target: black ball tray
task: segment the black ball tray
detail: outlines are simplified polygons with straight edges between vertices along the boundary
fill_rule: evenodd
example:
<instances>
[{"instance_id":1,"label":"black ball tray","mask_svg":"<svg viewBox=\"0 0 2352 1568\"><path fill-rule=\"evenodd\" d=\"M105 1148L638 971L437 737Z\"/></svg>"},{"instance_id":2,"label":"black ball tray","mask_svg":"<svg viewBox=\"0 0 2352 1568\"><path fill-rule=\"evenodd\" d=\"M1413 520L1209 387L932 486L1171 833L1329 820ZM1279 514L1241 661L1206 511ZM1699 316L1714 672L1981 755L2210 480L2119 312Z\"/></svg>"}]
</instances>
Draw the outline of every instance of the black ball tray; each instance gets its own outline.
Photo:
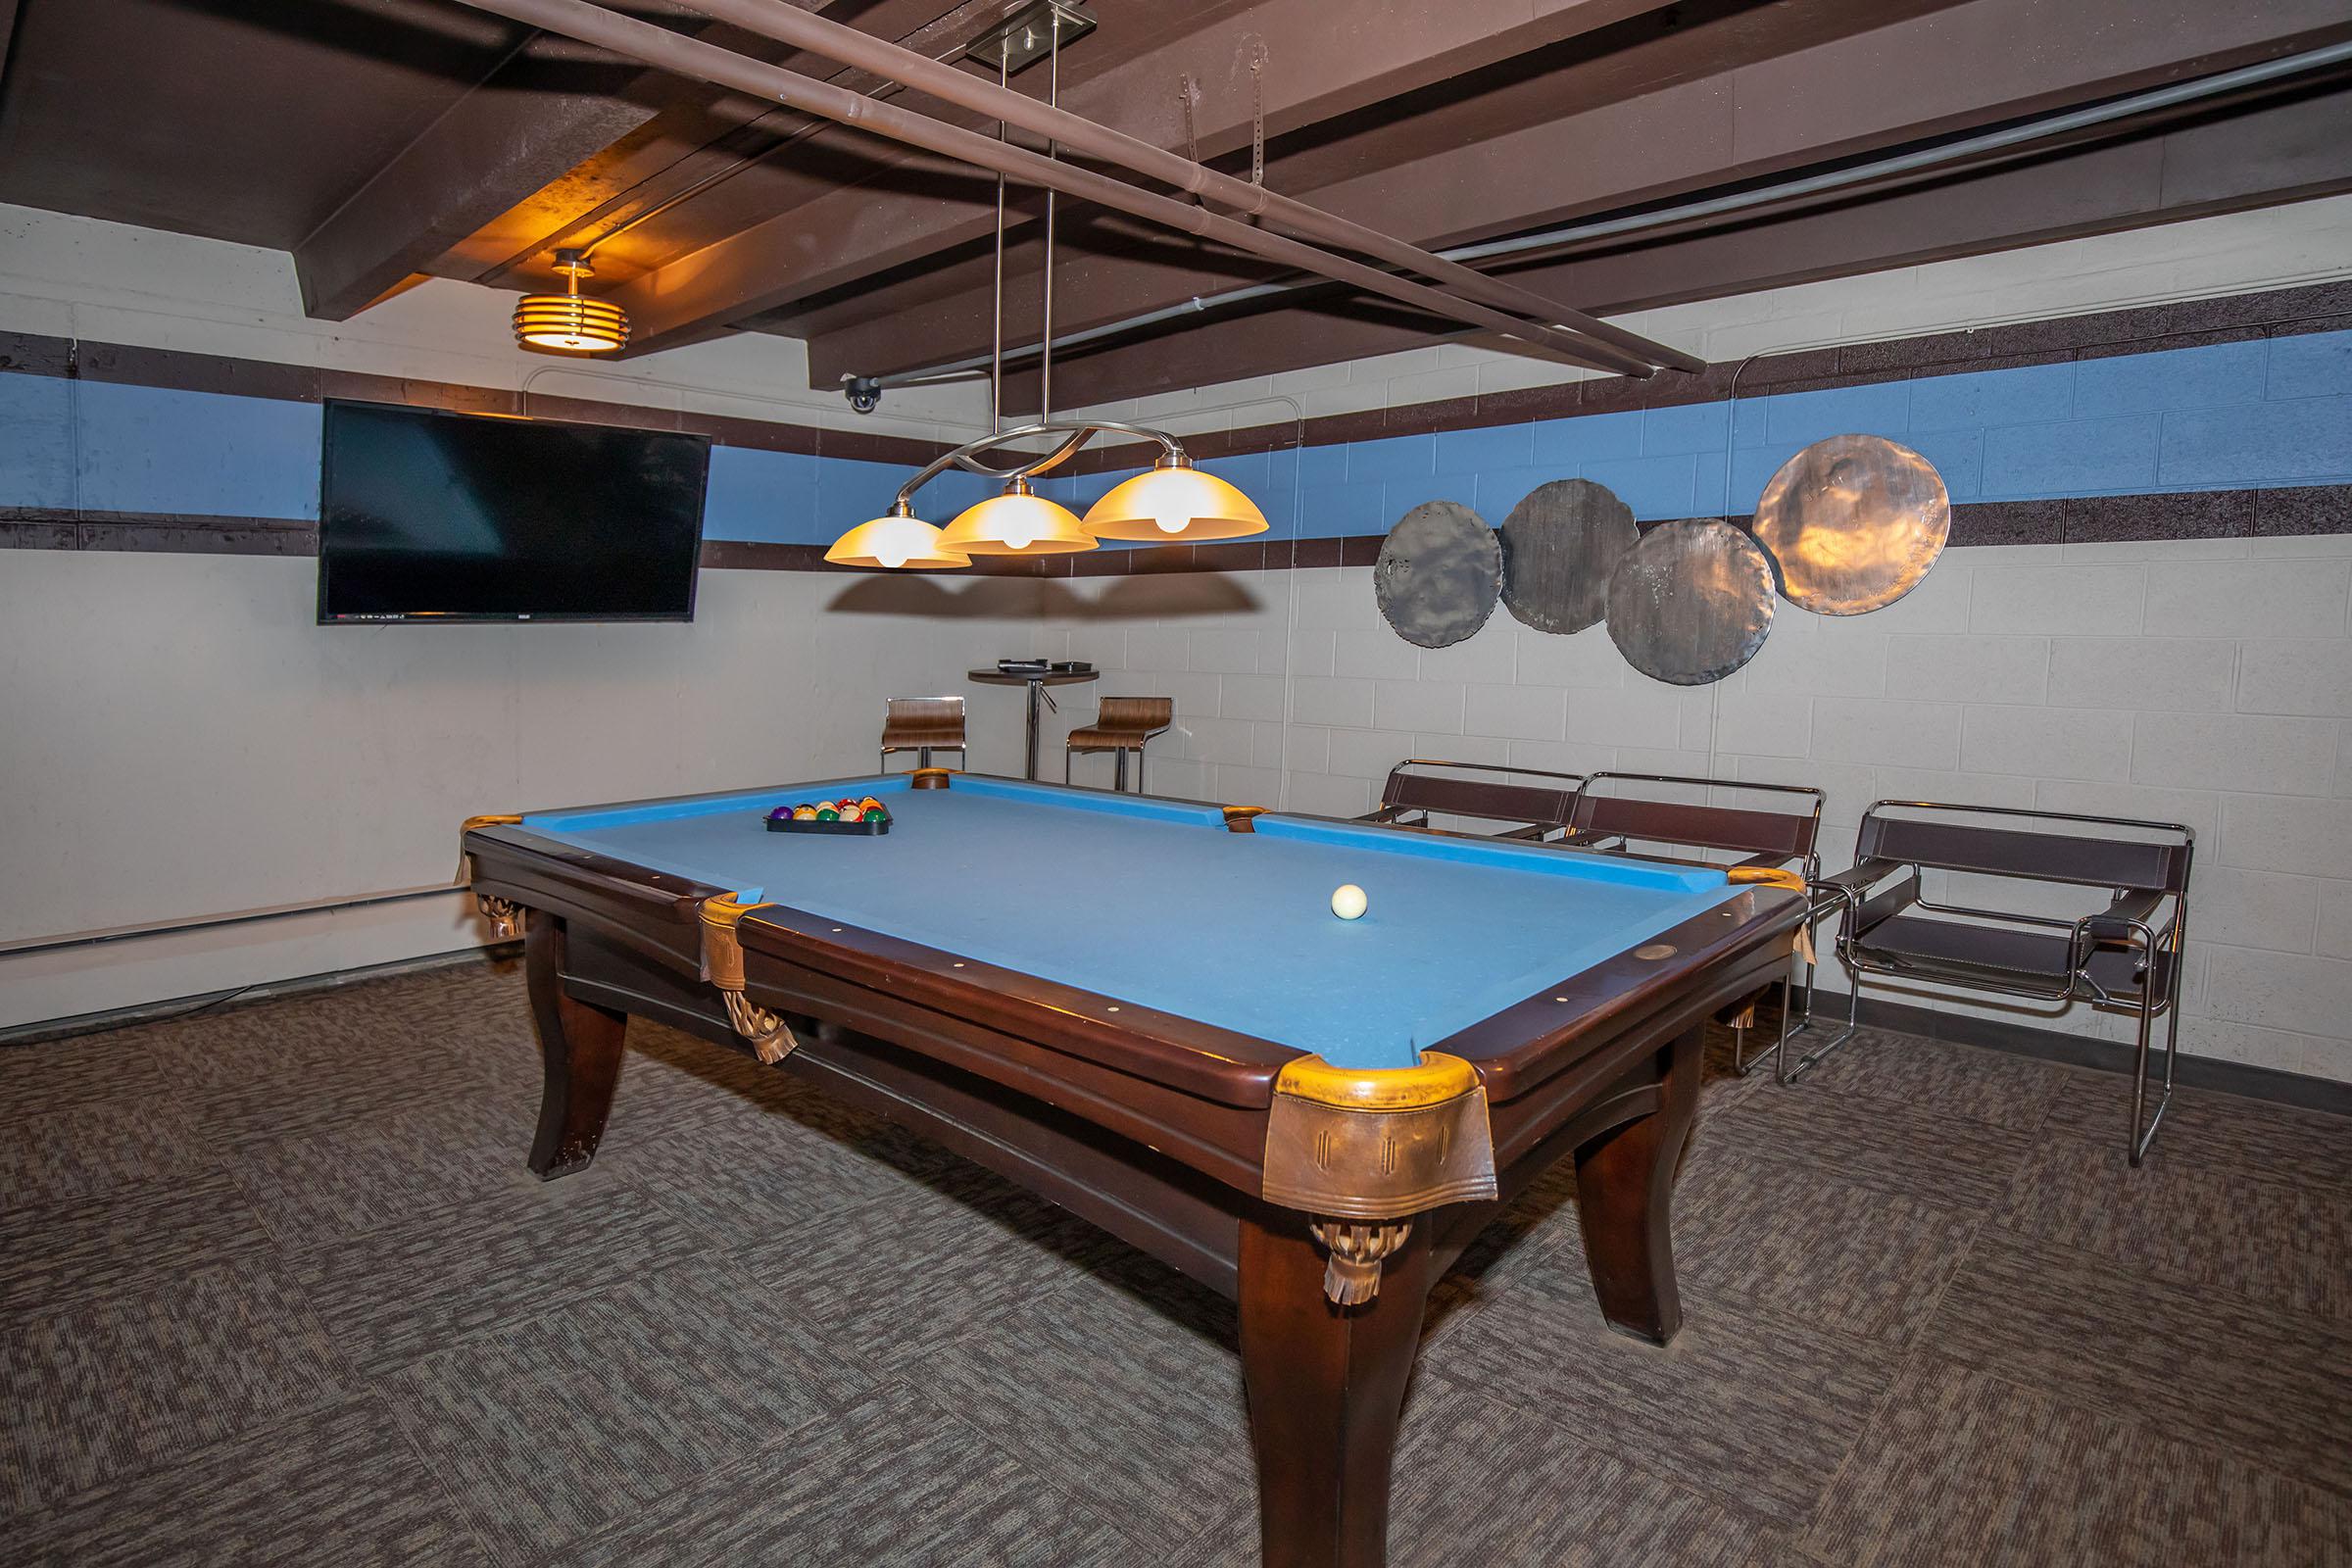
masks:
<instances>
[{"instance_id":1,"label":"black ball tray","mask_svg":"<svg viewBox=\"0 0 2352 1568\"><path fill-rule=\"evenodd\" d=\"M796 820L786 817L767 817L766 824L767 831L841 836L879 836L888 834L894 819L886 813L880 821L875 822L841 820L827 821L811 819Z\"/></svg>"}]
</instances>

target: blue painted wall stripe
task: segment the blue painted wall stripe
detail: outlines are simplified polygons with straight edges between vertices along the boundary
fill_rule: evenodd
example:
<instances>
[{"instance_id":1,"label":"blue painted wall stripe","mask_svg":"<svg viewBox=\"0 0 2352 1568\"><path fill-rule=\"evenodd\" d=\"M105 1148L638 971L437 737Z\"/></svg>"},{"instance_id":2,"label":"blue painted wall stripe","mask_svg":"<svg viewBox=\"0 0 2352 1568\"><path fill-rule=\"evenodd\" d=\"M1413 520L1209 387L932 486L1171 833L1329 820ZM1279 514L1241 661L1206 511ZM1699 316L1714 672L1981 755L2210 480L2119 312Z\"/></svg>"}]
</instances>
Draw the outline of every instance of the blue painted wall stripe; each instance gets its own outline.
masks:
<instances>
[{"instance_id":1,"label":"blue painted wall stripe","mask_svg":"<svg viewBox=\"0 0 2352 1568\"><path fill-rule=\"evenodd\" d=\"M1457 500L1496 523L1538 483L1581 475L1611 486L1644 518L1750 512L1774 469L1811 440L1854 430L1913 444L1939 466L1956 501L2018 501L2181 490L2352 483L2352 330L1761 396L1724 403L1592 415L1215 459L1205 464L1258 500L1279 538L1378 534L1423 501ZM319 408L299 402L0 373L0 507L312 519L318 509ZM818 545L884 510L912 469L905 466L719 446L714 448L705 532L711 539ZM924 490L917 511L940 523L992 490L987 479L952 471ZM1081 512L1126 473L1054 477L1040 490Z\"/></svg>"}]
</instances>

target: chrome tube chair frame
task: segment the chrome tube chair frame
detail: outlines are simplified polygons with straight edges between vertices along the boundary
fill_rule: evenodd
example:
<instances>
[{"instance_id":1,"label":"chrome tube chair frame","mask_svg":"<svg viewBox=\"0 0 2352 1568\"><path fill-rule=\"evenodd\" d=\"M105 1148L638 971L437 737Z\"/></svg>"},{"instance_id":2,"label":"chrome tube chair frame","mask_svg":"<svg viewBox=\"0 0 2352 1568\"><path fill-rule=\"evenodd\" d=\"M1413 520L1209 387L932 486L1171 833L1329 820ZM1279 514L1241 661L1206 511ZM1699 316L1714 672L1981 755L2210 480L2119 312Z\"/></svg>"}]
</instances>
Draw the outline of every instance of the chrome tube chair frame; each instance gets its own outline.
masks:
<instances>
[{"instance_id":1,"label":"chrome tube chair frame","mask_svg":"<svg viewBox=\"0 0 2352 1568\"><path fill-rule=\"evenodd\" d=\"M1813 945L1820 922L1839 907L1839 895L1821 884L1819 839L1826 795L1817 787L1719 778L1603 770L1589 775L1576 803L1565 846L1630 852L1629 843L1641 842L1745 856L1733 865L1794 870L1806 882L1808 905L1804 943L1792 958L1790 977L1784 987L1777 1038L1771 1053L1777 1080L1786 1085L1852 1037L1858 1027L1851 1008L1842 1030L1789 1067L1788 1042L1814 1028L1814 998L1818 967ZM1607 786L1627 784L1686 786L1797 798L1809 803L1806 810L1783 811L1608 794ZM1766 1056L1745 1054L1752 1011L1749 1007L1732 1021L1735 1071L1744 1077Z\"/></svg>"},{"instance_id":2,"label":"chrome tube chair frame","mask_svg":"<svg viewBox=\"0 0 2352 1568\"><path fill-rule=\"evenodd\" d=\"M1542 841L1566 831L1585 781L1583 775L1531 767L1416 758L1405 760L1393 766L1384 783L1380 807L1353 819L1399 827L1428 827L1431 812L1514 824L1488 837ZM1415 770L1441 768L1499 777L1456 778ZM1566 789L1513 782L1524 777L1559 781Z\"/></svg>"},{"instance_id":3,"label":"chrome tube chair frame","mask_svg":"<svg viewBox=\"0 0 2352 1568\"><path fill-rule=\"evenodd\" d=\"M2044 1002L2075 1003L2134 1015L2136 1021L2128 1146L2130 1165L2139 1167L2160 1126L2175 1086L2193 829L2183 824L2094 814L1884 799L1871 806L1857 831L1856 866L1824 880L1841 909L1836 952L1848 976L1849 1017L1856 1011L1862 975L1920 981ZM1923 869L1998 876L2029 882L2112 889L2109 907L2070 919L1929 900L1920 889ZM1999 923L1968 927L1957 921L1912 922L1921 927L2010 936L2011 959L1875 948L1868 938L1911 909ZM1897 810L2125 828L2173 837L2127 840L1999 829L1886 815ZM1946 841L1997 852L1970 861L1959 855L1921 857L1918 840L1947 828ZM2155 1018L2167 1017L2162 1081L2153 1112L2147 1106ZM2076 856L2082 864L2037 871L2017 868L2019 852ZM2023 967L2021 958L2059 940L2035 932L2063 933L2061 967ZM2128 861L2152 858L2153 865L2135 872ZM2171 919L2157 923L2167 899L2172 903Z\"/></svg>"}]
</instances>

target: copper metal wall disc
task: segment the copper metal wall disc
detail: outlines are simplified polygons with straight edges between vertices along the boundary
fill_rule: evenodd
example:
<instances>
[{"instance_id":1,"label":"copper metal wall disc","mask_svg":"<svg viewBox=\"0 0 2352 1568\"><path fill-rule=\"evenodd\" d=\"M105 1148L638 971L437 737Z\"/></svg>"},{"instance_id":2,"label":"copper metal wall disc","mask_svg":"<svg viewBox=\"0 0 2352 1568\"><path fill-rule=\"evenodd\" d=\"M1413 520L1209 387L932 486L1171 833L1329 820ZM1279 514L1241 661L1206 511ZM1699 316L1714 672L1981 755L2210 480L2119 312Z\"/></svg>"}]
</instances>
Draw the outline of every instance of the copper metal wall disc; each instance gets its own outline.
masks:
<instances>
[{"instance_id":1,"label":"copper metal wall disc","mask_svg":"<svg viewBox=\"0 0 2352 1568\"><path fill-rule=\"evenodd\" d=\"M1611 578L1607 598L1607 631L1633 667L1656 679L1679 685L1699 685L1719 680L1754 658L1772 627L1775 595L1771 564L1753 539L1730 523L1713 519L1684 519L1653 526L1624 558Z\"/></svg>"},{"instance_id":2,"label":"copper metal wall disc","mask_svg":"<svg viewBox=\"0 0 2352 1568\"><path fill-rule=\"evenodd\" d=\"M1817 442L1791 457L1767 484L1753 519L1754 534L1778 565L1782 591L1792 604L1819 614L1853 615L1884 608L1917 586L1939 557L1949 533L1950 506L1947 488L1933 466L1917 452L1882 437L1842 434Z\"/></svg>"},{"instance_id":3,"label":"copper metal wall disc","mask_svg":"<svg viewBox=\"0 0 2352 1568\"><path fill-rule=\"evenodd\" d=\"M1374 590L1383 614L1398 635L1420 647L1443 647L1470 638L1490 616L1499 598L1502 556L1497 534L1475 512L1454 502L1428 502L1407 513L1387 535L1373 571Z\"/></svg>"},{"instance_id":4,"label":"copper metal wall disc","mask_svg":"<svg viewBox=\"0 0 2352 1568\"><path fill-rule=\"evenodd\" d=\"M1603 485L1580 478L1541 484L1515 506L1499 530L1503 559L1502 602L1517 619L1538 630L1568 635L1599 623L1605 615L1608 582L1620 560L1641 537L1631 508Z\"/></svg>"}]
</instances>

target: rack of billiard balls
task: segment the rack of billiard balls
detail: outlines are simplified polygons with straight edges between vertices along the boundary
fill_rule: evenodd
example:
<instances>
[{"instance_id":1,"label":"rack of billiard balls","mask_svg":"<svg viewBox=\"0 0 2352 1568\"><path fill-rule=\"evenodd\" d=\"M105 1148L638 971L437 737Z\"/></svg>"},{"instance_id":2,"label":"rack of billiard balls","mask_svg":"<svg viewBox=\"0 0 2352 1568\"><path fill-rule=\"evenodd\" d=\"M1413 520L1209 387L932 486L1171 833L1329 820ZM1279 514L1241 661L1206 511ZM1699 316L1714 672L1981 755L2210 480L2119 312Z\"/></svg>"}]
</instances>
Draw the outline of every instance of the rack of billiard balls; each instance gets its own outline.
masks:
<instances>
[{"instance_id":1,"label":"rack of billiard balls","mask_svg":"<svg viewBox=\"0 0 2352 1568\"><path fill-rule=\"evenodd\" d=\"M837 801L823 801L777 807L765 814L767 831L843 835L875 836L889 832L893 821L890 811L871 795L860 798L844 797Z\"/></svg>"}]
</instances>

